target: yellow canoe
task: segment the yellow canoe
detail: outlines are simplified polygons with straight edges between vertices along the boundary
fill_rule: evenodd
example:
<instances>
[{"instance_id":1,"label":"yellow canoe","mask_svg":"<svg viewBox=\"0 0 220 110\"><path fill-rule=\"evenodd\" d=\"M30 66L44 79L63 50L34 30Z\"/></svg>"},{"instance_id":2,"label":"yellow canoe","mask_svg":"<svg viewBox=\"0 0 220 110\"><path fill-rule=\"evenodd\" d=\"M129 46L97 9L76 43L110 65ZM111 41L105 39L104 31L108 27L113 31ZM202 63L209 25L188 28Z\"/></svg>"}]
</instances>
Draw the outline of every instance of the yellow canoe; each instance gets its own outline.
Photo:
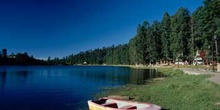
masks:
<instances>
[{"instance_id":1,"label":"yellow canoe","mask_svg":"<svg viewBox=\"0 0 220 110\"><path fill-rule=\"evenodd\" d=\"M125 110L129 109L134 110L161 110L161 107L157 105L153 104L151 104L143 102L130 101L126 100L115 99L111 98L104 97L102 98L101 98L97 100L89 100L88 102L89 110Z\"/></svg>"}]
</instances>

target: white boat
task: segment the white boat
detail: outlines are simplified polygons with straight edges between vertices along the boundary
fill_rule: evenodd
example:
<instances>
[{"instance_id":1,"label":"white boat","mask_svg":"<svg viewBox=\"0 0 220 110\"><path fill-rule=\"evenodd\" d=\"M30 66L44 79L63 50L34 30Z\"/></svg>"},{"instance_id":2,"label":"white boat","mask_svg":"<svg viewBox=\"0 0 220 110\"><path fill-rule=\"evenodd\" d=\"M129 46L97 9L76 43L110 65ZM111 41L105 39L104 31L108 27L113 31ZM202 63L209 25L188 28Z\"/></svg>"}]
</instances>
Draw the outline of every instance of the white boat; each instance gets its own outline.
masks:
<instances>
[{"instance_id":1,"label":"white boat","mask_svg":"<svg viewBox=\"0 0 220 110\"><path fill-rule=\"evenodd\" d=\"M90 100L88 101L89 109L90 110L125 110L129 109L136 110L161 110L161 107L157 105L144 102L139 102L127 100L114 99L112 98L102 97L104 98L101 98L97 100Z\"/></svg>"}]
</instances>

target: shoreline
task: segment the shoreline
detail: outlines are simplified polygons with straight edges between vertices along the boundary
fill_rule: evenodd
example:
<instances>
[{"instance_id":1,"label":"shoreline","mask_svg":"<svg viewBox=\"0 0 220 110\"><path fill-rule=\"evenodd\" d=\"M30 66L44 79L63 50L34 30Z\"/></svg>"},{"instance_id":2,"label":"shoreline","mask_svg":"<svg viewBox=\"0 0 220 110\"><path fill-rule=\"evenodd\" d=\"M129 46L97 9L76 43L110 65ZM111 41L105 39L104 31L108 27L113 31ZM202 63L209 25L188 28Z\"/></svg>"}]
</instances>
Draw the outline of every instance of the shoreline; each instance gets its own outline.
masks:
<instances>
[{"instance_id":1,"label":"shoreline","mask_svg":"<svg viewBox=\"0 0 220 110\"><path fill-rule=\"evenodd\" d=\"M138 101L147 102L159 105L163 108L168 109L176 109L180 110L191 109L219 109L220 107L220 97L220 86L214 82L209 81L212 77L211 76L212 74L191 75L187 74L182 70L184 68L166 68L158 67L154 68L147 66L143 66L140 68L135 66L127 65L126 66L126 67L142 69L157 69L157 70L162 72L166 75L170 76L166 78L163 78L163 80L155 80L147 84L143 85L126 85L121 87L115 88L111 88L103 93L102 93L98 95L99 97L112 95L127 96L132 98L133 100ZM195 68L189 68L192 70L198 70ZM201 69L201 71L206 71L202 69ZM193 105L197 103L197 106Z\"/></svg>"}]
</instances>

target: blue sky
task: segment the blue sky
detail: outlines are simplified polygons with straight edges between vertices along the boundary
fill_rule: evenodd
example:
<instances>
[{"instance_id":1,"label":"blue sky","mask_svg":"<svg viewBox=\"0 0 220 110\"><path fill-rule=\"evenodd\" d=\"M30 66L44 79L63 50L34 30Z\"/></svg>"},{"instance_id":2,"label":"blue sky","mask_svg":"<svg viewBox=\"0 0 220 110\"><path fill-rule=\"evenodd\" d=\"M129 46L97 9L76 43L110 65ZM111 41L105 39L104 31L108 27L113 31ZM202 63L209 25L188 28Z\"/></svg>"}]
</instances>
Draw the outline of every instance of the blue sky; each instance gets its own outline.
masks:
<instances>
[{"instance_id":1,"label":"blue sky","mask_svg":"<svg viewBox=\"0 0 220 110\"><path fill-rule=\"evenodd\" d=\"M171 16L181 7L188 8L190 12L195 11L198 7L203 5L203 0L0 0L0 48L8 48L8 54L20 52L28 52L29 55L32 55L36 58L42 58L46 59L48 56L61 58L68 55L91 49L106 47L113 45L128 43L131 38L135 36L137 25L142 23L145 20L151 22L155 20L161 21L164 12L168 12Z\"/></svg>"}]
</instances>

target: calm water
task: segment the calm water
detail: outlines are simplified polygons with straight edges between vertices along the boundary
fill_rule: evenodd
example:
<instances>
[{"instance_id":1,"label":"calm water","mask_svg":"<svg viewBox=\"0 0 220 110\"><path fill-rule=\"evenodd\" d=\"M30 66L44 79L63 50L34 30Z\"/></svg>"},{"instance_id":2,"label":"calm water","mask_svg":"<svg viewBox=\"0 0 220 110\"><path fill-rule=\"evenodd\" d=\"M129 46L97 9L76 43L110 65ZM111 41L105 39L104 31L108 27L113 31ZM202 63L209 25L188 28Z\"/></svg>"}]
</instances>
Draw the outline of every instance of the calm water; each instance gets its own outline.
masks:
<instances>
[{"instance_id":1,"label":"calm water","mask_svg":"<svg viewBox=\"0 0 220 110\"><path fill-rule=\"evenodd\" d=\"M92 99L95 94L101 92L100 88L107 87L113 87L128 84L139 84L143 83L147 79L154 77L159 77L162 75L158 73L156 74L155 70L143 70L133 69L122 67L95 66L94 66L5 66L0 68L0 110L74 110L87 109L87 100Z\"/></svg>"}]
</instances>

